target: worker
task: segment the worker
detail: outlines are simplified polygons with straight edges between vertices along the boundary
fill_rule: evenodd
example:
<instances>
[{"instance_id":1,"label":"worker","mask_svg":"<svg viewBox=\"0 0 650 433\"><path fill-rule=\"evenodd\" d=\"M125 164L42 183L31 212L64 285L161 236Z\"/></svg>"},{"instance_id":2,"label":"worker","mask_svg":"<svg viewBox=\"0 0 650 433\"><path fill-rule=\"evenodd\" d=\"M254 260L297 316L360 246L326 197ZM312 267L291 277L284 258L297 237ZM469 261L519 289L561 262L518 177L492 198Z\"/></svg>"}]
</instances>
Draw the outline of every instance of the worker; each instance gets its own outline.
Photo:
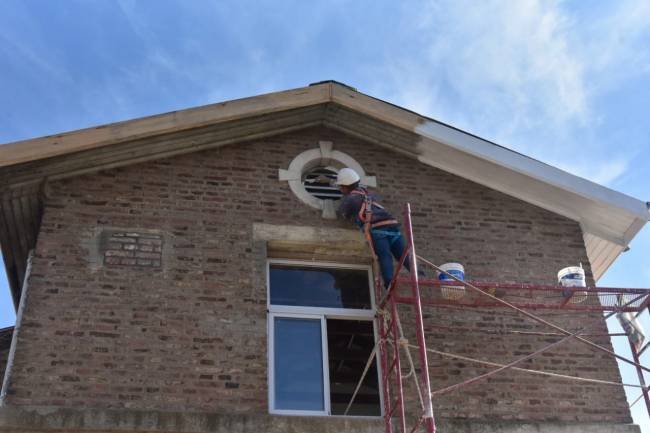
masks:
<instances>
[{"instance_id":1,"label":"worker","mask_svg":"<svg viewBox=\"0 0 650 433\"><path fill-rule=\"evenodd\" d=\"M393 278L393 257L399 261L405 251L405 242L400 230L398 221L382 206L377 202L374 194L369 193L367 189L360 185L360 176L356 171L350 168L342 168L338 173L335 183L339 188L343 195L341 202L337 210L337 215L343 219L353 221L363 230L369 217L369 230L375 253L378 259L383 282L387 290ZM406 269L410 269L409 257L406 257L404 264ZM366 208L370 205L370 209Z\"/></svg>"}]
</instances>

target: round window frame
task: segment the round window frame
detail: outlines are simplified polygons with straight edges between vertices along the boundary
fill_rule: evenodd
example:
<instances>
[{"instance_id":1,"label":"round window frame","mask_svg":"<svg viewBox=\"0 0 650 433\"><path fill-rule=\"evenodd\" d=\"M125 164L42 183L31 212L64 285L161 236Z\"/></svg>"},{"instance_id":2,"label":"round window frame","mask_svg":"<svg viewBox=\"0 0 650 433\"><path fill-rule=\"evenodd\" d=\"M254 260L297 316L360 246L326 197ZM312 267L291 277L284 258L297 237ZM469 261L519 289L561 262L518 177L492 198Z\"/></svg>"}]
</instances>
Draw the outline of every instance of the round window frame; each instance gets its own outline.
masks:
<instances>
[{"instance_id":1,"label":"round window frame","mask_svg":"<svg viewBox=\"0 0 650 433\"><path fill-rule=\"evenodd\" d=\"M336 217L334 203L338 200L325 200L317 198L307 191L302 181L303 174L319 166L331 166L340 169L346 167L351 168L357 172L361 178L360 183L375 188L377 184L375 176L367 176L362 166L353 158L345 153L333 149L333 143L328 141L319 141L319 147L302 152L293 159L286 170L282 169L279 170L279 181L287 181L292 192L304 203L313 208L321 210L323 218L331 219Z\"/></svg>"}]
</instances>

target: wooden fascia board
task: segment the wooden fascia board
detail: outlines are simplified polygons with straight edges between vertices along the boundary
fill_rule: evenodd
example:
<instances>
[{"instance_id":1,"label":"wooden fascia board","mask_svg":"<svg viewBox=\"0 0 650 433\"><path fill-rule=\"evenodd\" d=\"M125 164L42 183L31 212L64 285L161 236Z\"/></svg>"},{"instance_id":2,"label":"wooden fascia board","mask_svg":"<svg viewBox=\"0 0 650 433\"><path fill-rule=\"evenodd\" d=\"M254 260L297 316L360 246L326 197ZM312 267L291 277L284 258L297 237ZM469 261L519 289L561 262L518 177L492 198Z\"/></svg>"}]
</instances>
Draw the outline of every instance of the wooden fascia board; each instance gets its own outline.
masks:
<instances>
[{"instance_id":1,"label":"wooden fascia board","mask_svg":"<svg viewBox=\"0 0 650 433\"><path fill-rule=\"evenodd\" d=\"M25 185L66 178L158 159L216 148L226 145L271 136L321 124L326 103L317 105L246 118L173 133L156 135L132 140L127 140L107 146L29 162L8 167L0 168L0 183L7 185L7 189L20 188Z\"/></svg>"},{"instance_id":2,"label":"wooden fascia board","mask_svg":"<svg viewBox=\"0 0 650 433\"><path fill-rule=\"evenodd\" d=\"M627 245L647 221L625 210L594 198L577 195L573 192L547 182L542 182L516 170L512 170L478 156L471 155L453 147L432 141L421 147L418 159L425 164L433 166L478 183L588 226L587 230L619 245Z\"/></svg>"},{"instance_id":3,"label":"wooden fascia board","mask_svg":"<svg viewBox=\"0 0 650 433\"><path fill-rule=\"evenodd\" d=\"M630 213L647 221L649 215L643 202L568 173L438 122L432 120L397 106L366 95L340 84L330 82L307 87L262 95L121 122L45 137L11 143L0 146L0 168L25 162L92 149L145 137L190 129L248 117L329 102L333 102L402 129L413 132L423 137L423 144L430 140L450 146L469 154L491 161L508 169L522 173L541 182L551 184L584 197L597 200Z\"/></svg>"},{"instance_id":4,"label":"wooden fascia board","mask_svg":"<svg viewBox=\"0 0 650 433\"><path fill-rule=\"evenodd\" d=\"M355 111L362 113L391 125L410 131L415 132L417 126L429 120L423 116L400 107L353 90L347 87L332 83L331 101Z\"/></svg>"},{"instance_id":5,"label":"wooden fascia board","mask_svg":"<svg viewBox=\"0 0 650 433\"><path fill-rule=\"evenodd\" d=\"M600 278L623 250L646 223L650 216L646 203L566 172L480 138L402 108L354 91L343 86L332 85L332 101L346 107L400 128L414 132L422 137L419 159L423 163L446 170L444 166L436 163L435 154L426 152L427 148L435 148L439 143L528 177L540 185L544 185L566 191L569 196L573 194L603 206L610 212L630 221L626 228L620 228L614 233L592 218L587 222L584 215L569 209L563 209L561 204L548 203L543 197L533 197L521 192L515 193L511 190L502 192L572 219L580 223L584 233L589 233L601 239L608 247L606 259L594 269L594 276L596 280ZM484 179L479 172L464 177L482 184L491 185L490 179ZM589 256L593 256L593 251L587 251ZM451 170L452 173L459 174L457 170Z\"/></svg>"},{"instance_id":6,"label":"wooden fascia board","mask_svg":"<svg viewBox=\"0 0 650 433\"><path fill-rule=\"evenodd\" d=\"M255 116L325 103L330 100L331 83L318 85L235 100L120 122L59 134L0 145L0 168L18 164L97 148L124 141L185 130Z\"/></svg>"},{"instance_id":7,"label":"wooden fascia board","mask_svg":"<svg viewBox=\"0 0 650 433\"><path fill-rule=\"evenodd\" d=\"M31 249L35 248L40 226L42 211L41 203L42 184L33 184L28 187L13 189L4 192L0 198L0 245L14 305L17 310L21 295L21 291L27 265L27 258Z\"/></svg>"},{"instance_id":8,"label":"wooden fascia board","mask_svg":"<svg viewBox=\"0 0 650 433\"><path fill-rule=\"evenodd\" d=\"M245 118L331 102L404 130L414 133L421 137L420 155L412 154L421 161L437 167L427 149L441 145L448 146L462 153L485 160L533 179L537 182L555 187L599 203L615 214L626 218L633 217L634 221L626 230L615 233L601 231L599 235L619 245L629 242L648 219L648 212L644 203L633 198L601 186L449 126L400 107L358 92L348 87L329 82L303 88L240 99L201 107L178 111L50 136L12 143L0 146L0 168L31 161L100 148L112 144L227 122ZM544 202L543 198L528 197L523 193L514 195L503 191L520 199L583 223L581 216L574 213L568 214L555 204ZM589 221L591 231L598 231L598 221ZM490 184L478 174L472 181Z\"/></svg>"},{"instance_id":9,"label":"wooden fascia board","mask_svg":"<svg viewBox=\"0 0 650 433\"><path fill-rule=\"evenodd\" d=\"M397 106L352 90L344 86L333 84L332 93L332 101L392 125L414 132L423 138L422 144L426 146L428 140L449 146L540 181L592 200L598 201L621 210L645 221L650 220L650 214L644 202L569 173L478 137Z\"/></svg>"},{"instance_id":10,"label":"wooden fascia board","mask_svg":"<svg viewBox=\"0 0 650 433\"><path fill-rule=\"evenodd\" d=\"M541 162L500 146L435 122L431 121L419 126L417 132L423 137L452 147L479 158L492 162L512 171L518 172L543 183L549 184L585 198L603 203L637 217L647 220L649 215L646 205L639 200Z\"/></svg>"},{"instance_id":11,"label":"wooden fascia board","mask_svg":"<svg viewBox=\"0 0 650 433\"><path fill-rule=\"evenodd\" d=\"M386 123L422 136L424 145L429 140L444 144L538 180L623 210L647 221L649 215L643 202L573 175L520 154L400 107L369 96L337 83L329 82L312 86L229 101L191 109L183 110L45 137L11 143L0 146L0 168L25 162L97 148L124 141L211 125L243 118L329 102L333 102Z\"/></svg>"}]
</instances>

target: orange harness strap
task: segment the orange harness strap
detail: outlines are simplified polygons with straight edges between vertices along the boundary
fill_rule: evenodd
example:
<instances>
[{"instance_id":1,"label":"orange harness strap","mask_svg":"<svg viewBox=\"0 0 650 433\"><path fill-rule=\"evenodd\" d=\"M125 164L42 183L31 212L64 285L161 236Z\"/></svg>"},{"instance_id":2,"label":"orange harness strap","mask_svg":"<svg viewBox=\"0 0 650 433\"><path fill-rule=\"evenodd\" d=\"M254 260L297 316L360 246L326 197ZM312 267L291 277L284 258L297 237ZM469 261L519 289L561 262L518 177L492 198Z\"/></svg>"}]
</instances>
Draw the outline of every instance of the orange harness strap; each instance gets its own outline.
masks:
<instances>
[{"instance_id":1,"label":"orange harness strap","mask_svg":"<svg viewBox=\"0 0 650 433\"><path fill-rule=\"evenodd\" d=\"M395 219L391 219L382 221L372 224L372 206L377 206L380 210L385 208L377 202L373 202L367 192L362 189L356 189L351 192L351 194L360 195L364 197L364 201L358 213L358 218L364 225L364 230L367 225L370 224L370 228L374 228L379 227L390 225L397 225L398 221Z\"/></svg>"}]
</instances>

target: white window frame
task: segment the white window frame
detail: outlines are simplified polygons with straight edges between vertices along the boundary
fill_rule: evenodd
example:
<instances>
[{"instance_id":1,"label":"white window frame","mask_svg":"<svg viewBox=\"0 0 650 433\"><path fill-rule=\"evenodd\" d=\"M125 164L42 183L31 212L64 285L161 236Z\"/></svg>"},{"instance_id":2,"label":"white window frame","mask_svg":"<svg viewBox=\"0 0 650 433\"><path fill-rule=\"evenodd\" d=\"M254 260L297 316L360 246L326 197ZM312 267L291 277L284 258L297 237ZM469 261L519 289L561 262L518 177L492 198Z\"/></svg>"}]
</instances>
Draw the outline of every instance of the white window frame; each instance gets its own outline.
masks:
<instances>
[{"instance_id":1,"label":"white window frame","mask_svg":"<svg viewBox=\"0 0 650 433\"><path fill-rule=\"evenodd\" d=\"M268 319L267 324L268 346L268 397L270 414L305 416L332 416L331 411L329 375L329 357L327 335L327 319L346 320L359 320L372 322L374 339L378 341L378 329L375 314L375 294L373 288L372 268L368 265L356 265L340 263L292 260L270 259L267 262L267 303ZM321 321L321 341L323 364L323 373L324 411L275 409L274 381L275 371L274 359L275 349L274 335L275 318L294 318L317 319ZM356 309L292 306L272 305L270 301L270 268L273 264L305 266L304 267L366 270L368 274L371 305L371 309ZM380 366L377 357L375 361L377 367L381 415L383 415L383 397ZM375 416L345 416L356 418L379 418Z\"/></svg>"},{"instance_id":2,"label":"white window frame","mask_svg":"<svg viewBox=\"0 0 650 433\"><path fill-rule=\"evenodd\" d=\"M321 315L299 314L278 314L269 312L269 395L270 409L273 408L270 413L282 415L319 415L323 416L331 413L330 402L326 396L329 396L329 368L327 355L328 347L326 335L326 321L325 317ZM323 394L324 411L299 410L295 410L275 409L274 376L274 360L275 346L274 338L275 332L274 328L276 318L293 318L319 320L321 327L321 348L322 354L323 388L324 396Z\"/></svg>"}]
</instances>

